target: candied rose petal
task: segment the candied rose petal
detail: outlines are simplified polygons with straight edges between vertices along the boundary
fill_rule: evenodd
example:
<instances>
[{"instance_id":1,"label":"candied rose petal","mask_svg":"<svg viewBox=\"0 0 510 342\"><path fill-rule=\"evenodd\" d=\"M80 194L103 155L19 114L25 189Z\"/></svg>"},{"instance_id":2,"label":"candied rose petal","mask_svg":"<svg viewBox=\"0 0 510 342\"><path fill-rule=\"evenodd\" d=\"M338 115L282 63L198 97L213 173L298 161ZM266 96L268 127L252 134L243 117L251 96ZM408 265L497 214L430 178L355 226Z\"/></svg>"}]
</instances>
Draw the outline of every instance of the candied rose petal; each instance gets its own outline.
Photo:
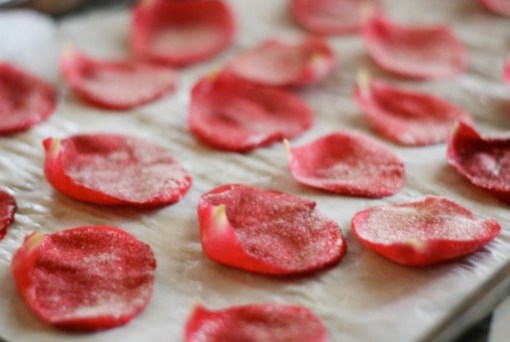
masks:
<instances>
[{"instance_id":1,"label":"candied rose petal","mask_svg":"<svg viewBox=\"0 0 510 342\"><path fill-rule=\"evenodd\" d=\"M43 142L46 153L45 166L45 175L50 184L57 190L70 197L81 201L104 205L124 205L136 207L154 207L172 204L180 200L191 186L191 177L169 152L161 147L143 139L115 134L82 134L63 139L48 138Z\"/></svg>"},{"instance_id":2,"label":"candied rose petal","mask_svg":"<svg viewBox=\"0 0 510 342\"><path fill-rule=\"evenodd\" d=\"M317 203L281 192L244 185L223 185L201 196L198 208L202 246L207 256L218 263L252 272L276 275L287 275L307 273L320 270L338 263L344 255L346 248L340 228L335 222L325 217L315 208Z\"/></svg>"},{"instance_id":3,"label":"candied rose petal","mask_svg":"<svg viewBox=\"0 0 510 342\"><path fill-rule=\"evenodd\" d=\"M510 1L506 0L479 0L479 2L489 10L494 13L504 16L510 17Z\"/></svg>"},{"instance_id":4,"label":"candied rose petal","mask_svg":"<svg viewBox=\"0 0 510 342\"><path fill-rule=\"evenodd\" d=\"M56 91L48 84L42 80L19 69L11 64L5 63L0 63L0 135L13 133L29 129L34 125L45 120L54 112L57 101Z\"/></svg>"},{"instance_id":5,"label":"candied rose petal","mask_svg":"<svg viewBox=\"0 0 510 342\"><path fill-rule=\"evenodd\" d=\"M69 48L63 55L60 62L61 72L73 91L85 101L92 105L103 108L123 110L139 106L157 99L174 90L177 84L177 73L169 67L136 60L100 60L94 59Z\"/></svg>"},{"instance_id":6,"label":"candied rose petal","mask_svg":"<svg viewBox=\"0 0 510 342\"><path fill-rule=\"evenodd\" d=\"M401 76L419 79L448 79L453 78L464 72L467 67L467 51L463 44L448 27L443 25L429 26L406 26L388 19L379 14L367 19L363 27L363 34L369 55L379 66L387 71Z\"/></svg>"},{"instance_id":7,"label":"candied rose petal","mask_svg":"<svg viewBox=\"0 0 510 342\"><path fill-rule=\"evenodd\" d=\"M397 144L412 146L430 145L446 141L450 133L453 123L459 120L471 122L471 117L459 107L443 99L428 94L395 87L377 80L361 80L355 88L354 97L368 122L379 135Z\"/></svg>"},{"instance_id":8,"label":"candied rose petal","mask_svg":"<svg viewBox=\"0 0 510 342\"><path fill-rule=\"evenodd\" d=\"M344 35L357 33L362 25L363 17L363 6L370 6L377 9L379 2L374 0L290 0L290 6L291 14L299 25L311 33L322 35Z\"/></svg>"},{"instance_id":9,"label":"candied rose petal","mask_svg":"<svg viewBox=\"0 0 510 342\"><path fill-rule=\"evenodd\" d=\"M209 310L200 305L196 306L188 319L185 330L185 342L225 342L229 341L274 342L327 342L327 333L320 319L308 309L300 306L283 304L260 303L240 306L236 306L221 310Z\"/></svg>"},{"instance_id":10,"label":"candied rose petal","mask_svg":"<svg viewBox=\"0 0 510 342\"><path fill-rule=\"evenodd\" d=\"M17 205L15 200L13 196L8 193L4 191L0 190L0 241L4 238L6 234L8 226L13 222L14 222L16 209L17 209Z\"/></svg>"},{"instance_id":11,"label":"candied rose petal","mask_svg":"<svg viewBox=\"0 0 510 342\"><path fill-rule=\"evenodd\" d=\"M238 77L245 79L247 81L263 85L272 86L303 86L317 83L326 77L332 72L335 62L335 58L331 49L325 41L315 38L309 38L298 43L288 43L273 39L265 41L258 46L242 53L234 58L227 66L228 70Z\"/></svg>"},{"instance_id":12,"label":"candied rose petal","mask_svg":"<svg viewBox=\"0 0 510 342\"><path fill-rule=\"evenodd\" d=\"M495 219L483 220L476 217L471 211L448 199L437 197L427 197L420 201L408 203L375 207L364 210L356 214L352 221L352 228L355 235L361 243L370 249L397 263L410 266L425 266L435 264L466 255L478 250L497 236L501 229L499 224Z\"/></svg>"},{"instance_id":13,"label":"candied rose petal","mask_svg":"<svg viewBox=\"0 0 510 342\"><path fill-rule=\"evenodd\" d=\"M146 58L168 64L180 66L205 60L219 53L233 42L235 31L235 23L233 14L228 4L221 0L172 1L165 0L145 0L133 9L133 16L131 38L131 45L136 55L142 58Z\"/></svg>"},{"instance_id":14,"label":"candied rose petal","mask_svg":"<svg viewBox=\"0 0 510 342\"><path fill-rule=\"evenodd\" d=\"M59 328L69 330L91 331L112 328L126 323L139 314L147 305L152 295L156 262L150 246L140 241L133 236L117 228L105 226L88 226L69 229L51 234L36 232L26 236L23 244L14 255L11 266L17 289L30 309L42 320Z\"/></svg>"},{"instance_id":15,"label":"candied rose petal","mask_svg":"<svg viewBox=\"0 0 510 342\"><path fill-rule=\"evenodd\" d=\"M510 202L510 137L485 136L481 136L469 125L460 121L454 128L449 141L447 154L448 162L463 176L476 186L485 189L506 202Z\"/></svg>"},{"instance_id":16,"label":"candied rose petal","mask_svg":"<svg viewBox=\"0 0 510 342\"><path fill-rule=\"evenodd\" d=\"M286 138L295 138L311 127L314 119L313 113L306 103L289 91L252 84L224 72L205 77L199 81L192 90L188 121L191 131L203 142L211 147L222 150L242 152L246 152L262 146L266 146Z\"/></svg>"},{"instance_id":17,"label":"candied rose petal","mask_svg":"<svg viewBox=\"0 0 510 342\"><path fill-rule=\"evenodd\" d=\"M289 167L293 178L304 185L340 194L353 196L375 198L393 195L399 191L405 184L405 178L404 165L397 155L390 150L374 140L361 134L336 132L322 137L310 143L297 147L290 148L289 155Z\"/></svg>"},{"instance_id":18,"label":"candied rose petal","mask_svg":"<svg viewBox=\"0 0 510 342\"><path fill-rule=\"evenodd\" d=\"M503 79L507 87L510 89L510 56L508 56L505 61L504 64L503 75Z\"/></svg>"}]
</instances>

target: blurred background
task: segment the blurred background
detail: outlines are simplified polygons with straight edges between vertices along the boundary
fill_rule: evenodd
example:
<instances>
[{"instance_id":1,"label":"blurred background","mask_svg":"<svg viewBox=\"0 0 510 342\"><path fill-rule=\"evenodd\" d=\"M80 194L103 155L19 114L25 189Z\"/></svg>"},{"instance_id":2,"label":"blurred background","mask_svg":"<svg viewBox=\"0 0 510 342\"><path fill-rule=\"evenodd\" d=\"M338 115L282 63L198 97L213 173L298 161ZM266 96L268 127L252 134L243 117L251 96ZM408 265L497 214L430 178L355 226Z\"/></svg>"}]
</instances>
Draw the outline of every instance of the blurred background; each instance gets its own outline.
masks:
<instances>
[{"instance_id":1,"label":"blurred background","mask_svg":"<svg viewBox=\"0 0 510 342\"><path fill-rule=\"evenodd\" d=\"M0 10L4 10L16 8L34 8L40 11L51 15L57 18L66 15L94 8L106 6L115 6L124 7L134 2L134 0L0 0Z\"/></svg>"}]
</instances>

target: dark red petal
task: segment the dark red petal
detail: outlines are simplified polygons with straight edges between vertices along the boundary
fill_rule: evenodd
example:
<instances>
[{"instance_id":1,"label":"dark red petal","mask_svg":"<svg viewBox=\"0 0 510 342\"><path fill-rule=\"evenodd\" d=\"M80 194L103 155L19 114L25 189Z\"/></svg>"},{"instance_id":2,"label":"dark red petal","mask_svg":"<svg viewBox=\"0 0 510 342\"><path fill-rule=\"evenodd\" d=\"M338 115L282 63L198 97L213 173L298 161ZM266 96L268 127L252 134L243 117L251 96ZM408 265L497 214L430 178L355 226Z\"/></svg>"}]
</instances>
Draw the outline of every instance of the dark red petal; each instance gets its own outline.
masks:
<instances>
[{"instance_id":1,"label":"dark red petal","mask_svg":"<svg viewBox=\"0 0 510 342\"><path fill-rule=\"evenodd\" d=\"M262 86L255 85L235 77L227 73L222 73L203 78L193 87L188 122L192 132L207 145L217 149L242 152L246 152L258 147L267 145L285 138L295 138L311 127L314 117L307 104L299 98L288 91Z\"/></svg>"},{"instance_id":2,"label":"dark red petal","mask_svg":"<svg viewBox=\"0 0 510 342\"><path fill-rule=\"evenodd\" d=\"M87 102L95 106L110 109L117 109L122 110L132 108L155 100L174 90L177 84L177 73L169 67L133 60L126 60L106 61L93 59L76 51L68 50L63 55L60 62L61 72L74 92Z\"/></svg>"},{"instance_id":3,"label":"dark red petal","mask_svg":"<svg viewBox=\"0 0 510 342\"><path fill-rule=\"evenodd\" d=\"M358 32L362 24L363 11L362 6L378 7L378 1L372 0L291 0L290 5L291 13L298 24L310 32L321 35L339 35L352 34Z\"/></svg>"},{"instance_id":4,"label":"dark red petal","mask_svg":"<svg viewBox=\"0 0 510 342\"><path fill-rule=\"evenodd\" d=\"M174 65L184 65L207 59L217 54L230 45L233 40L235 32L235 24L233 14L229 6L223 0L204 0L182 1L154 0L145 0L134 8L131 37L131 43L136 56Z\"/></svg>"},{"instance_id":5,"label":"dark red petal","mask_svg":"<svg viewBox=\"0 0 510 342\"><path fill-rule=\"evenodd\" d=\"M38 315L43 321L63 329L89 331L107 329L127 323L145 308L151 298L156 264L151 248L131 235L117 228L104 226L88 226L69 229L53 234L33 233L26 237L24 243L15 254L12 261L12 270L18 291L32 311Z\"/></svg>"},{"instance_id":6,"label":"dark red petal","mask_svg":"<svg viewBox=\"0 0 510 342\"><path fill-rule=\"evenodd\" d=\"M480 136L472 127L465 123L459 122L455 127L449 140L448 147L448 162L463 176L467 178L470 182L479 187L487 190L505 201L510 202L510 137Z\"/></svg>"},{"instance_id":7,"label":"dark red petal","mask_svg":"<svg viewBox=\"0 0 510 342\"><path fill-rule=\"evenodd\" d=\"M352 221L352 229L359 241L367 247L393 261L404 265L415 266L423 266L430 265L460 257L478 250L497 236L501 229L499 223L495 220L484 220L476 218L471 211L448 199L436 197L428 197L423 200L415 202L369 208L356 214Z\"/></svg>"},{"instance_id":8,"label":"dark red petal","mask_svg":"<svg viewBox=\"0 0 510 342\"><path fill-rule=\"evenodd\" d=\"M323 216L315 207L316 203L277 191L242 185L223 185L201 196L198 208L202 245L205 253L214 261L233 267L253 272L277 275L289 275L316 271L338 263L344 254L346 249L341 230L335 222Z\"/></svg>"},{"instance_id":9,"label":"dark red petal","mask_svg":"<svg viewBox=\"0 0 510 342\"><path fill-rule=\"evenodd\" d=\"M503 78L504 81L508 88L510 89L510 56L509 56L504 63Z\"/></svg>"},{"instance_id":10,"label":"dark red petal","mask_svg":"<svg viewBox=\"0 0 510 342\"><path fill-rule=\"evenodd\" d=\"M4 191L0 190L0 241L4 238L6 234L8 226L13 222L15 218L15 214L17 207L16 202L13 196L8 193Z\"/></svg>"},{"instance_id":11,"label":"dark red petal","mask_svg":"<svg viewBox=\"0 0 510 342\"><path fill-rule=\"evenodd\" d=\"M62 140L49 138L44 141L44 145L46 153L45 168L45 176L54 188L68 196L78 200L104 205L125 205L137 207L153 207L171 204L180 200L191 186L191 177L175 159L164 149L143 139L113 134L89 134L73 136Z\"/></svg>"},{"instance_id":12,"label":"dark red petal","mask_svg":"<svg viewBox=\"0 0 510 342\"><path fill-rule=\"evenodd\" d=\"M38 123L47 119L54 112L56 105L56 94L53 88L48 84L42 80L19 69L12 65L5 63L0 63L0 134L8 134L29 129L29 128Z\"/></svg>"},{"instance_id":13,"label":"dark red petal","mask_svg":"<svg viewBox=\"0 0 510 342\"><path fill-rule=\"evenodd\" d=\"M388 84L374 80L356 85L354 96L366 119L376 132L387 139L398 144L410 146L417 146L434 144L446 141L450 133L453 123L458 120L471 121L471 117L460 108L440 98L424 93L394 87Z\"/></svg>"},{"instance_id":14,"label":"dark red petal","mask_svg":"<svg viewBox=\"0 0 510 342\"><path fill-rule=\"evenodd\" d=\"M242 53L233 59L227 66L228 70L237 76L251 82L263 85L272 86L300 86L314 84L322 80L332 72L335 63L335 59L332 51L325 41L314 38L309 38L299 43L295 44L288 43L272 39L266 41L254 48Z\"/></svg>"},{"instance_id":15,"label":"dark red petal","mask_svg":"<svg viewBox=\"0 0 510 342\"><path fill-rule=\"evenodd\" d=\"M486 8L494 13L505 16L510 17L510 1L506 0L479 0L480 3L486 7Z\"/></svg>"},{"instance_id":16,"label":"dark red petal","mask_svg":"<svg viewBox=\"0 0 510 342\"><path fill-rule=\"evenodd\" d=\"M201 306L195 307L187 322L185 330L185 342L229 342L240 341L263 342L327 342L327 333L320 319L312 312L306 308L294 305L262 303L231 307L223 310L209 310Z\"/></svg>"},{"instance_id":17,"label":"dark red petal","mask_svg":"<svg viewBox=\"0 0 510 342\"><path fill-rule=\"evenodd\" d=\"M388 71L401 76L420 79L446 79L455 77L464 72L467 67L467 52L463 44L447 26L405 26L379 15L375 15L366 21L363 30L364 39L370 56L379 66Z\"/></svg>"},{"instance_id":18,"label":"dark red petal","mask_svg":"<svg viewBox=\"0 0 510 342\"><path fill-rule=\"evenodd\" d=\"M324 136L308 144L290 149L289 166L292 176L300 183L313 187L345 195L376 198L395 194L405 185L404 165L397 155L387 148L370 138L360 134L339 132Z\"/></svg>"}]
</instances>

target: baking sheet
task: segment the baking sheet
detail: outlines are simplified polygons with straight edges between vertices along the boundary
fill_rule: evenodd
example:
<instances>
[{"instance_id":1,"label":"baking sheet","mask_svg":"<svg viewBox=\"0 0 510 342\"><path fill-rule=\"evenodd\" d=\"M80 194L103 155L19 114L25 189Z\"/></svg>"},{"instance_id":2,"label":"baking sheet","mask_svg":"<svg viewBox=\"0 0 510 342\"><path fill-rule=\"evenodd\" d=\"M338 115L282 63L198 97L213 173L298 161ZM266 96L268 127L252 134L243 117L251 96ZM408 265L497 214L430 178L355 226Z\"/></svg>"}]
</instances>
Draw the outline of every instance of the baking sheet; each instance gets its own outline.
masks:
<instances>
[{"instance_id":1,"label":"baking sheet","mask_svg":"<svg viewBox=\"0 0 510 342\"><path fill-rule=\"evenodd\" d=\"M84 105L66 90L57 73L57 56L61 44L72 42L77 48L97 57L128 57L129 12L104 11L68 18L57 25L48 19L28 12L0 13L0 60L9 60L38 74L61 89L61 100L56 112L49 120L28 132L0 138L0 186L15 194L19 207L15 222L0 245L0 335L10 341L182 341L183 327L193 304L198 300L213 308L256 302L292 303L309 307L324 321L332 341L393 341L448 340L456 336L479 316L485 314L506 291L510 269L510 209L462 179L445 162L445 145L419 148L402 148L376 138L394 150L406 164L406 187L394 197L371 200L332 195L300 186L290 178L284 146L278 144L246 154L217 152L201 145L190 135L186 122L190 88L199 76L220 65L236 53L270 36L292 39L304 34L292 21L286 10L287 1L255 0L230 0L238 18L239 31L235 44L223 54L207 62L181 70L181 84L176 93L152 104L126 112L103 111ZM106 224L121 227L152 246L158 262L153 299L143 313L126 326L94 334L68 334L53 329L42 323L27 309L15 290L9 267L12 255L28 232L37 229L52 233L72 226ZM195 210L200 194L229 181L274 188L317 201L319 209L339 223L346 237L348 252L339 265L321 273L298 279L279 279L242 272L215 264L202 253ZM163 209L146 212L123 208L106 208L77 202L54 192L44 178L42 140L49 136L62 137L80 132L119 132L145 137L168 148L194 176L193 186L181 202ZM350 221L355 213L370 206L418 200L425 195L442 195L455 200L481 216L498 219L503 227L501 235L480 251L466 258L437 267L415 269L395 265L361 246L350 232ZM396 83L442 95L468 110L483 133L510 130L510 93L501 82L502 59L510 49L510 20L492 15L480 8L476 1L458 0L442 1L394 0L385 2L388 13L397 19L414 23L448 22L470 49L471 65L468 73L453 81L423 83L393 79ZM360 37L329 38L340 61L335 73L323 84L298 92L316 112L317 120L314 128L290 144L305 143L334 130L354 130L374 136L351 98L356 69L363 67L383 78L392 79L369 61Z\"/></svg>"}]
</instances>

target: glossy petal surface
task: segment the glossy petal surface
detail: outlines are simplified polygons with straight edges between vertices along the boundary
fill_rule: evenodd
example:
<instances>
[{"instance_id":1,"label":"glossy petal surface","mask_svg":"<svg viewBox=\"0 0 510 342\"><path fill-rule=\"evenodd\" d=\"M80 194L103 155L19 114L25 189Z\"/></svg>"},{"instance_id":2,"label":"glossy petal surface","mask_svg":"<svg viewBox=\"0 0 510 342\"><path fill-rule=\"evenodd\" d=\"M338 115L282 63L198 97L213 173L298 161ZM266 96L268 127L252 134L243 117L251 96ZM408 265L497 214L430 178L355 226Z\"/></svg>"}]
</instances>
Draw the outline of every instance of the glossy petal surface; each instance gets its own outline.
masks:
<instances>
[{"instance_id":1,"label":"glossy petal surface","mask_svg":"<svg viewBox=\"0 0 510 342\"><path fill-rule=\"evenodd\" d=\"M357 103L369 123L379 135L395 143L408 146L420 146L440 143L447 140L454 122L460 120L471 122L471 117L459 107L443 99L428 94L395 87L379 81L372 80L367 84L356 86L354 96Z\"/></svg>"},{"instance_id":2,"label":"glossy petal surface","mask_svg":"<svg viewBox=\"0 0 510 342\"><path fill-rule=\"evenodd\" d=\"M255 148L268 145L276 141L280 141L285 138L295 138L311 127L314 119L313 113L305 102L289 91L256 85L237 78L227 73L202 78L192 89L188 121L191 130L202 142L216 149L241 152L247 152Z\"/></svg>"}]
</instances>

